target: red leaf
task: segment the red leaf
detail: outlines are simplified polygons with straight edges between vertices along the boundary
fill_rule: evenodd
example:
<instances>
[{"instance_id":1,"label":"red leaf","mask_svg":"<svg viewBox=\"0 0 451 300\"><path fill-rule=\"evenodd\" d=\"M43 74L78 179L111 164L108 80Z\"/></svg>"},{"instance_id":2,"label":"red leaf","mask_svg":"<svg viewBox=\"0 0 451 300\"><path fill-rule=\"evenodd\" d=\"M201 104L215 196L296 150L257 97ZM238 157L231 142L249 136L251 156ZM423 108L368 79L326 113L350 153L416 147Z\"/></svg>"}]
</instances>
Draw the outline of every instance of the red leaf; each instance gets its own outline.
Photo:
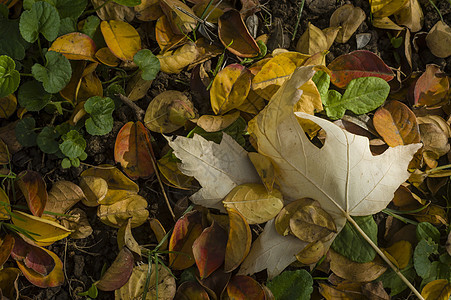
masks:
<instances>
[{"instance_id":1,"label":"red leaf","mask_svg":"<svg viewBox=\"0 0 451 300\"><path fill-rule=\"evenodd\" d=\"M211 226L205 229L199 237L195 241L192 248L194 256L200 275L201 279L208 277L211 273L217 269L223 264L225 257L225 253L227 241L227 234L225 230L214 221Z\"/></svg>"},{"instance_id":2,"label":"red leaf","mask_svg":"<svg viewBox=\"0 0 451 300\"><path fill-rule=\"evenodd\" d=\"M26 267L34 271L39 274L44 276L49 274L53 270L55 266L55 262L49 254L41 248L27 243L22 239L16 236L14 246L11 253L11 257L17 261L23 262Z\"/></svg>"},{"instance_id":3,"label":"red leaf","mask_svg":"<svg viewBox=\"0 0 451 300\"><path fill-rule=\"evenodd\" d=\"M103 275L100 280L95 283L98 289L105 291L113 291L120 288L127 283L132 273L133 269L134 261L133 254L127 247L123 247L116 258L112 264Z\"/></svg>"},{"instance_id":4,"label":"red leaf","mask_svg":"<svg viewBox=\"0 0 451 300\"><path fill-rule=\"evenodd\" d=\"M171 268L178 270L186 269L193 265L195 262L193 258L193 251L192 247L194 242L202 232L201 215L200 211L194 211L186 214L177 221L170 239L169 246L169 263Z\"/></svg>"},{"instance_id":5,"label":"red leaf","mask_svg":"<svg viewBox=\"0 0 451 300\"><path fill-rule=\"evenodd\" d=\"M152 160L153 158L153 152L150 140L150 135L148 131L140 121L135 123L129 122L124 125L119 132L116 138L114 153L115 161L120 163L124 169L124 172L133 179L150 177L154 172Z\"/></svg>"},{"instance_id":6,"label":"red leaf","mask_svg":"<svg viewBox=\"0 0 451 300\"><path fill-rule=\"evenodd\" d=\"M26 171L22 171L18 176L17 185L24 195L29 207L32 214L36 216L41 217L44 211L48 196L46 189L46 185L40 174L37 172L28 170Z\"/></svg>"},{"instance_id":7,"label":"red leaf","mask_svg":"<svg viewBox=\"0 0 451 300\"><path fill-rule=\"evenodd\" d=\"M328 68L331 72L331 82L336 86L340 88L345 88L351 80L361 77L378 77L388 81L393 80L394 75L390 68L376 55L370 51L362 50L357 50L348 54L342 55L337 58L328 65Z\"/></svg>"},{"instance_id":8,"label":"red leaf","mask_svg":"<svg viewBox=\"0 0 451 300\"><path fill-rule=\"evenodd\" d=\"M417 80L414 85L413 93L414 101L414 106L438 107L444 104L448 103L449 99L448 95L450 83L448 77L441 71L439 66L430 64L426 66L426 70Z\"/></svg>"}]
</instances>

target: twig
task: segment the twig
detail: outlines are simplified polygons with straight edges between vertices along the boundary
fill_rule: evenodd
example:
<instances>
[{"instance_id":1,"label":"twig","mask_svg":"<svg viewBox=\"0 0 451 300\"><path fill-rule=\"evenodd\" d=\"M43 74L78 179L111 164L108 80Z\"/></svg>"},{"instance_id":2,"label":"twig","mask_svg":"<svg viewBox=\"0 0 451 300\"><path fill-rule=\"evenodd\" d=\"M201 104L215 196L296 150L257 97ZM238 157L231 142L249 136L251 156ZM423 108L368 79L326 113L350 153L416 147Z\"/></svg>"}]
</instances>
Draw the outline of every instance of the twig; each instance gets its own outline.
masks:
<instances>
[{"instance_id":1,"label":"twig","mask_svg":"<svg viewBox=\"0 0 451 300\"><path fill-rule=\"evenodd\" d=\"M297 18L297 20L292 37L292 41L294 40L297 33L302 14L305 1L306 0L301 0L301 2L298 13Z\"/></svg>"},{"instance_id":2,"label":"twig","mask_svg":"<svg viewBox=\"0 0 451 300\"><path fill-rule=\"evenodd\" d=\"M142 109L127 97L121 94L116 94L124 104L128 105L133 111L138 121L143 121L145 113L146 112Z\"/></svg>"}]
</instances>

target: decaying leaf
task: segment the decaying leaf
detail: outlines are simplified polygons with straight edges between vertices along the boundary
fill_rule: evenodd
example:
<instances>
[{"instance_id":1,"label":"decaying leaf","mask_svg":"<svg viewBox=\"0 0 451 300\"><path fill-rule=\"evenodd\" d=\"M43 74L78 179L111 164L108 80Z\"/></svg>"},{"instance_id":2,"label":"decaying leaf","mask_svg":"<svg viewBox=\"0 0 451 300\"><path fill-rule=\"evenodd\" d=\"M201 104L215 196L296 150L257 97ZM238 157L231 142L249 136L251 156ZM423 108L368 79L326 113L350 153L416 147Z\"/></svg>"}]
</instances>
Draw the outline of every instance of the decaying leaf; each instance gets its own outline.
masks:
<instances>
[{"instance_id":1,"label":"decaying leaf","mask_svg":"<svg viewBox=\"0 0 451 300\"><path fill-rule=\"evenodd\" d=\"M145 198L139 195L134 194L112 204L106 205L100 205L98 209L97 215L102 222L110 226L118 228L131 217L131 224L132 228L137 227L145 223L150 212L146 209L148 204Z\"/></svg>"},{"instance_id":2,"label":"decaying leaf","mask_svg":"<svg viewBox=\"0 0 451 300\"><path fill-rule=\"evenodd\" d=\"M181 284L177 289L176 296L175 294L175 299L196 300L210 300L209 294L207 292L198 282L192 281L186 281Z\"/></svg>"},{"instance_id":3,"label":"decaying leaf","mask_svg":"<svg viewBox=\"0 0 451 300\"><path fill-rule=\"evenodd\" d=\"M408 3L395 14L396 22L397 24L405 26L410 29L411 32L416 32L420 31L423 26L424 17L423 12L419 3L418 0L409 0Z\"/></svg>"},{"instance_id":4,"label":"decaying leaf","mask_svg":"<svg viewBox=\"0 0 451 300\"><path fill-rule=\"evenodd\" d=\"M307 30L303 34L300 38L296 46L296 51L306 54L312 55L319 52L329 49L332 44L333 43L329 43L328 39L322 30L315 26L309 22ZM332 42L335 38L338 31L335 31L335 36L333 37Z\"/></svg>"},{"instance_id":5,"label":"decaying leaf","mask_svg":"<svg viewBox=\"0 0 451 300\"><path fill-rule=\"evenodd\" d=\"M415 83L413 90L413 96L414 106L425 106L431 108L438 107L448 102L447 96L449 92L450 80L440 71L440 67L436 65L430 64L426 66L425 72L421 75Z\"/></svg>"},{"instance_id":6,"label":"decaying leaf","mask_svg":"<svg viewBox=\"0 0 451 300\"><path fill-rule=\"evenodd\" d=\"M167 73L171 74L180 73L184 68L192 63L197 57L199 52L196 46L193 42L189 42L181 47L175 50L168 51L161 55L156 55L160 62L161 71Z\"/></svg>"},{"instance_id":7,"label":"decaying leaf","mask_svg":"<svg viewBox=\"0 0 451 300\"><path fill-rule=\"evenodd\" d=\"M339 30L335 40L340 43L346 43L351 37L360 25L366 18L365 12L359 7L355 7L351 4L346 4L335 10L330 19L330 27L341 27ZM322 50L327 50L326 48Z\"/></svg>"},{"instance_id":8,"label":"decaying leaf","mask_svg":"<svg viewBox=\"0 0 451 300\"><path fill-rule=\"evenodd\" d=\"M175 47L186 40L186 36L181 34L175 34L170 27L170 23L165 15L161 15L163 16L159 17L155 25L155 37L158 44L160 48L163 53L174 48Z\"/></svg>"},{"instance_id":9,"label":"decaying leaf","mask_svg":"<svg viewBox=\"0 0 451 300\"><path fill-rule=\"evenodd\" d=\"M177 0L160 0L160 5L163 11L167 16L172 28L173 32L177 34L186 34L193 31L197 24L197 21L193 18L179 9L180 8L194 16L194 12L184 2Z\"/></svg>"},{"instance_id":10,"label":"decaying leaf","mask_svg":"<svg viewBox=\"0 0 451 300\"><path fill-rule=\"evenodd\" d=\"M131 220L130 217L127 221L122 224L118 231L117 236L118 248L121 249L125 246L137 256L135 257L140 257L141 255L141 250L139 245L134 238L131 229Z\"/></svg>"},{"instance_id":11,"label":"decaying leaf","mask_svg":"<svg viewBox=\"0 0 451 300\"><path fill-rule=\"evenodd\" d=\"M274 172L274 167L271 162L266 156L262 155L257 152L250 152L249 151L248 156L254 166L260 177L268 192L272 192L274 184L276 180Z\"/></svg>"},{"instance_id":12,"label":"decaying leaf","mask_svg":"<svg viewBox=\"0 0 451 300\"><path fill-rule=\"evenodd\" d=\"M225 253L224 268L224 272L230 272L237 268L245 258L249 252L252 240L252 234L249 225L243 216L237 211L233 209L229 208L227 210L229 217L229 230L226 249Z\"/></svg>"},{"instance_id":13,"label":"decaying leaf","mask_svg":"<svg viewBox=\"0 0 451 300\"><path fill-rule=\"evenodd\" d=\"M422 296L427 300L444 300L448 299L451 295L451 284L445 279L438 279L428 283L423 289L421 293Z\"/></svg>"},{"instance_id":14,"label":"decaying leaf","mask_svg":"<svg viewBox=\"0 0 451 300\"><path fill-rule=\"evenodd\" d=\"M45 206L45 210L50 212L63 214L64 213L79 201L84 199L85 196L81 188L77 185L69 181L58 181L54 183L48 194L48 199Z\"/></svg>"},{"instance_id":15,"label":"decaying leaf","mask_svg":"<svg viewBox=\"0 0 451 300\"><path fill-rule=\"evenodd\" d=\"M248 276L237 275L232 278L227 286L225 293L229 300L230 299L257 300L266 300L265 293L261 285L254 279Z\"/></svg>"},{"instance_id":16,"label":"decaying leaf","mask_svg":"<svg viewBox=\"0 0 451 300\"><path fill-rule=\"evenodd\" d=\"M123 247L112 264L105 272L101 278L95 284L97 288L103 291L111 291L116 290L122 287L129 279L131 275L133 270L134 260L133 255L130 250L127 249L127 247Z\"/></svg>"},{"instance_id":17,"label":"decaying leaf","mask_svg":"<svg viewBox=\"0 0 451 300\"><path fill-rule=\"evenodd\" d=\"M80 187L83 191L85 198L82 199L82 203L87 206L92 207L98 206L102 200L106 197L108 190L108 184L106 180L100 177L90 176L82 176L80 179Z\"/></svg>"},{"instance_id":18,"label":"decaying leaf","mask_svg":"<svg viewBox=\"0 0 451 300\"><path fill-rule=\"evenodd\" d=\"M3 97L0 98L0 118L4 118L6 119L10 117L15 111L17 107L17 99L15 95L14 94L10 94L10 95Z\"/></svg>"},{"instance_id":19,"label":"decaying leaf","mask_svg":"<svg viewBox=\"0 0 451 300\"><path fill-rule=\"evenodd\" d=\"M0 272L0 289L2 296L7 297L7 299L17 299L19 294L18 287L18 279L21 274L21 271L16 268L11 267L7 268L3 268Z\"/></svg>"},{"instance_id":20,"label":"decaying leaf","mask_svg":"<svg viewBox=\"0 0 451 300\"><path fill-rule=\"evenodd\" d=\"M451 27L442 21L438 21L430 31L426 37L426 41L427 45L431 51L434 55L441 58L445 58L451 55L451 48L447 46L451 43Z\"/></svg>"},{"instance_id":21,"label":"decaying leaf","mask_svg":"<svg viewBox=\"0 0 451 300\"><path fill-rule=\"evenodd\" d=\"M116 57L110 50L108 47L104 47L100 49L95 53L95 58L102 63L108 66L112 67L116 67L122 61Z\"/></svg>"},{"instance_id":22,"label":"decaying leaf","mask_svg":"<svg viewBox=\"0 0 451 300\"><path fill-rule=\"evenodd\" d=\"M156 20L163 15L163 13L160 6L160 1L158 0L142 0L140 5L134 6L134 10L136 13L136 18L142 21L152 21Z\"/></svg>"},{"instance_id":23,"label":"decaying leaf","mask_svg":"<svg viewBox=\"0 0 451 300\"><path fill-rule=\"evenodd\" d=\"M75 208L65 214L69 215L61 220L63 226L72 231L69 238L78 239L82 239L87 237L91 235L93 231L92 227L89 223L88 218L85 211L79 208Z\"/></svg>"},{"instance_id":24,"label":"decaying leaf","mask_svg":"<svg viewBox=\"0 0 451 300\"><path fill-rule=\"evenodd\" d=\"M95 11L102 21L113 20L126 21L130 22L134 19L135 13L132 7L128 7L124 5L121 5L113 1L108 2L108 0L91 0L95 8L100 8Z\"/></svg>"},{"instance_id":25,"label":"decaying leaf","mask_svg":"<svg viewBox=\"0 0 451 300\"><path fill-rule=\"evenodd\" d=\"M211 115L204 115L200 116L196 123L200 127L207 132L215 132L220 131L226 128L236 121L240 116L240 113L237 111L234 112L229 114L219 116Z\"/></svg>"},{"instance_id":26,"label":"decaying leaf","mask_svg":"<svg viewBox=\"0 0 451 300\"><path fill-rule=\"evenodd\" d=\"M0 240L0 267L2 267L6 261L7 261L14 246L15 240L13 236L9 234L7 234L1 239Z\"/></svg>"},{"instance_id":27,"label":"decaying leaf","mask_svg":"<svg viewBox=\"0 0 451 300\"><path fill-rule=\"evenodd\" d=\"M376 17L381 18L390 16L395 13L396 13L401 9L407 4L409 0L370 0L371 9L371 13Z\"/></svg>"}]
</instances>

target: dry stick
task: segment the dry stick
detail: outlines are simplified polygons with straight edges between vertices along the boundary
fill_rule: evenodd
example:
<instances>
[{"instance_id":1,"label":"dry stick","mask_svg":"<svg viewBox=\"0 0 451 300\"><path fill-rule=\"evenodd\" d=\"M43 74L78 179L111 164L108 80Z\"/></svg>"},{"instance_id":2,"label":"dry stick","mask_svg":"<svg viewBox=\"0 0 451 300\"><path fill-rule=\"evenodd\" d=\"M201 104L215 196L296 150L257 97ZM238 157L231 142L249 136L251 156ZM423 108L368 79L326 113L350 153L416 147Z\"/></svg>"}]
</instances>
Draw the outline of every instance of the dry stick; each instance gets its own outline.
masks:
<instances>
[{"instance_id":1,"label":"dry stick","mask_svg":"<svg viewBox=\"0 0 451 300\"><path fill-rule=\"evenodd\" d=\"M121 94L116 94L116 96L119 96L120 100L125 104L129 106L133 111L138 121L142 121L144 117L145 113L146 112L142 109L127 97Z\"/></svg>"},{"instance_id":2,"label":"dry stick","mask_svg":"<svg viewBox=\"0 0 451 300\"><path fill-rule=\"evenodd\" d=\"M359 232L362 236L372 247L382 258L393 270L401 279L411 290L420 300L424 300L423 296L422 296L410 282L399 270L388 258L379 248L368 236L348 213L344 213L347 219Z\"/></svg>"}]
</instances>

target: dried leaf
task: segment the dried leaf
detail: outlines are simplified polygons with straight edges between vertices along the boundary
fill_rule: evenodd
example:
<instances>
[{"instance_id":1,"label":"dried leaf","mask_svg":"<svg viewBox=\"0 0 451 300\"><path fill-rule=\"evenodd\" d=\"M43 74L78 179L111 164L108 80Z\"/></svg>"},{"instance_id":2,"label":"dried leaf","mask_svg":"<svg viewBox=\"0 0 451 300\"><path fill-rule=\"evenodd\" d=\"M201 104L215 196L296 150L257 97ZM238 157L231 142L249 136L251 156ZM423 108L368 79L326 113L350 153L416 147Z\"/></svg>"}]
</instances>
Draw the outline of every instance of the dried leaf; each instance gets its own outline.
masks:
<instances>
[{"instance_id":1,"label":"dried leaf","mask_svg":"<svg viewBox=\"0 0 451 300\"><path fill-rule=\"evenodd\" d=\"M51 212L63 214L73 206L79 201L84 199L85 196L81 188L77 185L71 182L62 180L54 183L48 194L48 199L45 206L45 210Z\"/></svg>"},{"instance_id":2,"label":"dried leaf","mask_svg":"<svg viewBox=\"0 0 451 300\"><path fill-rule=\"evenodd\" d=\"M428 283L423 289L421 293L425 300L448 300L451 295L451 284L445 279L438 279Z\"/></svg>"},{"instance_id":3,"label":"dried leaf","mask_svg":"<svg viewBox=\"0 0 451 300\"><path fill-rule=\"evenodd\" d=\"M170 133L182 127L187 120L192 119L196 117L196 112L193 104L186 95L179 91L171 90L167 90L154 98L148 105L144 118L144 123L146 127L155 132L160 133Z\"/></svg>"},{"instance_id":4,"label":"dried leaf","mask_svg":"<svg viewBox=\"0 0 451 300\"><path fill-rule=\"evenodd\" d=\"M2 267L6 261L7 261L14 246L15 242L15 240L13 236L9 234L7 234L1 239L0 240L0 267Z\"/></svg>"},{"instance_id":5,"label":"dried leaf","mask_svg":"<svg viewBox=\"0 0 451 300\"><path fill-rule=\"evenodd\" d=\"M192 181L195 181L193 177L184 175L179 169L177 165L178 165L178 160L172 158L172 155L165 155L157 161L157 165L160 172L163 177L163 181L167 184L175 187L180 189L189 190L195 187L195 183Z\"/></svg>"},{"instance_id":6,"label":"dried leaf","mask_svg":"<svg viewBox=\"0 0 451 300\"><path fill-rule=\"evenodd\" d=\"M148 131L140 121L136 122L128 122L122 127L117 136L114 149L114 156L116 163L120 163L123 168L125 173L132 179L147 178L154 174L153 164L153 153L152 146L150 141L151 137Z\"/></svg>"},{"instance_id":7,"label":"dried leaf","mask_svg":"<svg viewBox=\"0 0 451 300\"><path fill-rule=\"evenodd\" d=\"M107 45L110 50L115 56L124 61L133 61L134 56L141 48L141 39L138 33L134 27L127 23L122 21L110 20L112 21L102 21L101 26L101 30Z\"/></svg>"},{"instance_id":8,"label":"dried leaf","mask_svg":"<svg viewBox=\"0 0 451 300\"><path fill-rule=\"evenodd\" d=\"M224 269L225 272L230 272L237 268L249 253L252 240L252 234L249 225L246 221L244 217L237 211L233 209L227 209L229 217L229 222L230 226L228 236L226 248L225 252Z\"/></svg>"},{"instance_id":9,"label":"dried leaf","mask_svg":"<svg viewBox=\"0 0 451 300\"><path fill-rule=\"evenodd\" d=\"M110 267L108 268L100 279L100 280L94 283L97 287L99 289L103 291L111 291L116 290L120 288L126 284L132 274L134 262L133 253L125 247L123 247Z\"/></svg>"},{"instance_id":10,"label":"dried leaf","mask_svg":"<svg viewBox=\"0 0 451 300\"><path fill-rule=\"evenodd\" d=\"M8 119L16 110L17 106L17 99L15 95L14 94L10 94L10 95L4 97L0 97L0 118Z\"/></svg>"},{"instance_id":11,"label":"dried leaf","mask_svg":"<svg viewBox=\"0 0 451 300\"><path fill-rule=\"evenodd\" d=\"M154 21L158 19L162 16L163 16L163 12L161 9L159 0L141 0L141 4L134 6L134 10L136 13L136 17L138 20L147 22L150 21Z\"/></svg>"},{"instance_id":12,"label":"dried leaf","mask_svg":"<svg viewBox=\"0 0 451 300\"><path fill-rule=\"evenodd\" d=\"M10 216L9 211L11 210L9 198L8 196L3 189L3 188L0 187L0 220L9 220L10 218Z\"/></svg>"},{"instance_id":13,"label":"dried leaf","mask_svg":"<svg viewBox=\"0 0 451 300\"><path fill-rule=\"evenodd\" d=\"M351 37L365 19L366 17L365 12L359 7L355 7L351 4L345 4L334 11L330 18L330 27L341 27L339 30L335 40L340 43L346 43ZM327 48L322 50L328 50Z\"/></svg>"},{"instance_id":14,"label":"dried leaf","mask_svg":"<svg viewBox=\"0 0 451 300\"><path fill-rule=\"evenodd\" d=\"M373 26L377 28L384 29L400 31L404 30L402 29L404 28L397 25L397 24L393 22L390 18L386 17L378 18L374 17L372 21Z\"/></svg>"},{"instance_id":15,"label":"dried leaf","mask_svg":"<svg viewBox=\"0 0 451 300\"><path fill-rule=\"evenodd\" d=\"M82 199L82 203L87 206L92 207L98 206L102 200L106 197L108 190L108 184L106 180L102 178L98 177L90 176L82 176L80 179L80 187L83 191L85 198Z\"/></svg>"},{"instance_id":16,"label":"dried leaf","mask_svg":"<svg viewBox=\"0 0 451 300\"><path fill-rule=\"evenodd\" d=\"M169 74L173 74L180 73L184 68L192 63L197 57L199 53L196 46L193 42L189 42L181 47L175 50L167 51L161 55L156 55L160 62L161 71Z\"/></svg>"},{"instance_id":17,"label":"dried leaf","mask_svg":"<svg viewBox=\"0 0 451 300\"><path fill-rule=\"evenodd\" d=\"M413 251L412 246L409 241L404 240L402 240L395 243L389 247L384 250L387 252L393 258L394 258L396 264L399 269L402 269L406 268L409 263L412 256Z\"/></svg>"},{"instance_id":18,"label":"dried leaf","mask_svg":"<svg viewBox=\"0 0 451 300\"><path fill-rule=\"evenodd\" d=\"M440 70L439 66L430 64L426 66L426 71L419 77L414 86L413 95L414 106L425 106L429 108L439 107L449 102L447 97L449 90L450 84L449 80Z\"/></svg>"},{"instance_id":19,"label":"dried leaf","mask_svg":"<svg viewBox=\"0 0 451 300\"><path fill-rule=\"evenodd\" d=\"M149 223L150 227L156 238L159 244L160 243L166 235L166 231L163 226L158 220L159 219L152 218L150 220L149 218ZM161 245L159 248L159 249L164 250L166 250L168 246L169 241L167 238Z\"/></svg>"},{"instance_id":20,"label":"dried leaf","mask_svg":"<svg viewBox=\"0 0 451 300\"><path fill-rule=\"evenodd\" d=\"M0 291L2 296L7 298L8 299L17 299L19 294L18 285L18 279L21 274L21 272L19 269L10 267L11 268L4 268L0 270Z\"/></svg>"},{"instance_id":21,"label":"dried leaf","mask_svg":"<svg viewBox=\"0 0 451 300\"><path fill-rule=\"evenodd\" d=\"M149 215L149 211L146 209L148 205L146 199L139 195L135 194L134 195L130 195L122 200L109 205L100 205L98 209L97 215L102 222L112 227L118 228L119 227L131 217L131 223L132 228L137 227L145 223Z\"/></svg>"},{"instance_id":22,"label":"dried leaf","mask_svg":"<svg viewBox=\"0 0 451 300\"><path fill-rule=\"evenodd\" d=\"M194 242L192 246L193 255L199 272L200 278L203 279L207 277L222 265L224 261L227 241L227 233L222 227L215 222L213 222L211 226L205 229Z\"/></svg>"},{"instance_id":23,"label":"dried leaf","mask_svg":"<svg viewBox=\"0 0 451 300\"><path fill-rule=\"evenodd\" d=\"M224 46L228 50L232 53L240 57L249 57L247 58L256 57L260 53L260 49L254 39L250 34L246 27L239 11L235 9L229 9L220 16L218 22L218 35L220 40Z\"/></svg>"},{"instance_id":24,"label":"dried leaf","mask_svg":"<svg viewBox=\"0 0 451 300\"><path fill-rule=\"evenodd\" d=\"M438 21L430 31L426 37L426 42L428 47L434 55L441 58L445 58L451 55L451 50L448 46L451 42L451 27L442 21Z\"/></svg>"},{"instance_id":25,"label":"dried leaf","mask_svg":"<svg viewBox=\"0 0 451 300\"><path fill-rule=\"evenodd\" d=\"M40 217L43 213L48 197L46 189L46 185L43 179L39 173L31 170L23 171L18 175L17 185L22 192L33 215Z\"/></svg>"},{"instance_id":26,"label":"dried leaf","mask_svg":"<svg viewBox=\"0 0 451 300\"><path fill-rule=\"evenodd\" d=\"M251 73L243 65L237 64L230 64L220 71L214 78L210 91L211 106L215 113L221 115L240 106L245 100L249 92L251 84Z\"/></svg>"},{"instance_id":27,"label":"dried leaf","mask_svg":"<svg viewBox=\"0 0 451 300\"><path fill-rule=\"evenodd\" d=\"M274 184L276 180L274 172L274 167L271 161L265 156L257 152L248 152L248 156L254 166L260 177L268 192L272 192Z\"/></svg>"},{"instance_id":28,"label":"dried leaf","mask_svg":"<svg viewBox=\"0 0 451 300\"><path fill-rule=\"evenodd\" d=\"M404 7L405 7L409 0L370 0L371 10L371 12L374 16L379 18L391 16L392 14L396 13Z\"/></svg>"},{"instance_id":29,"label":"dried leaf","mask_svg":"<svg viewBox=\"0 0 451 300\"><path fill-rule=\"evenodd\" d=\"M186 281L181 284L178 288L174 299L195 300L210 300L209 294L208 294L202 286L198 283L194 281Z\"/></svg>"},{"instance_id":30,"label":"dried leaf","mask_svg":"<svg viewBox=\"0 0 451 300\"><path fill-rule=\"evenodd\" d=\"M113 1L103 0L91 0L94 7L99 8L96 12L100 19L104 21L112 20L125 21L131 22L135 18L135 13L132 7L128 7L117 3Z\"/></svg>"},{"instance_id":31,"label":"dried leaf","mask_svg":"<svg viewBox=\"0 0 451 300\"><path fill-rule=\"evenodd\" d=\"M88 218L85 211L79 208L75 208L65 214L70 215L62 219L62 225L68 229L72 231L70 238L75 239L83 239L91 235L93 231L92 227L89 223Z\"/></svg>"},{"instance_id":32,"label":"dried leaf","mask_svg":"<svg viewBox=\"0 0 451 300\"><path fill-rule=\"evenodd\" d=\"M226 128L236 121L240 116L240 113L237 111L234 112L229 114L217 116L213 115L203 115L196 121L197 125L207 132L215 132L220 131Z\"/></svg>"},{"instance_id":33,"label":"dried leaf","mask_svg":"<svg viewBox=\"0 0 451 300\"><path fill-rule=\"evenodd\" d=\"M230 281L225 292L226 296L230 299L255 300L265 300L265 293L261 285L257 281L250 277L241 275L235 275Z\"/></svg>"},{"instance_id":34,"label":"dried leaf","mask_svg":"<svg viewBox=\"0 0 451 300\"><path fill-rule=\"evenodd\" d=\"M307 30L303 33L298 42L296 46L296 51L300 52L304 54L308 54L311 55L329 49L328 41L323 31L309 22Z\"/></svg>"},{"instance_id":35,"label":"dried leaf","mask_svg":"<svg viewBox=\"0 0 451 300\"><path fill-rule=\"evenodd\" d=\"M126 223L125 221L119 229L117 234L117 238L118 248L121 249L125 246L137 257L141 257L141 250L139 245L134 238L131 229L131 219L128 219Z\"/></svg>"},{"instance_id":36,"label":"dried leaf","mask_svg":"<svg viewBox=\"0 0 451 300\"><path fill-rule=\"evenodd\" d=\"M53 42L51 46L48 50L58 52L63 54L67 59L74 60L87 60L91 61L96 62L95 56L96 50L96 46L93 40L87 35L77 32L73 32L59 37Z\"/></svg>"},{"instance_id":37,"label":"dried leaf","mask_svg":"<svg viewBox=\"0 0 451 300\"><path fill-rule=\"evenodd\" d=\"M121 60L116 57L110 50L108 47L104 47L100 49L95 53L95 58L102 63L106 65L111 67L115 67L119 65L121 61Z\"/></svg>"},{"instance_id":38,"label":"dried leaf","mask_svg":"<svg viewBox=\"0 0 451 300\"><path fill-rule=\"evenodd\" d=\"M418 123L414 113L404 104L395 100L387 103L376 111L373 118L373 124L377 132L382 136L384 140L391 148L399 145L403 145L420 142L420 135Z\"/></svg>"},{"instance_id":39,"label":"dried leaf","mask_svg":"<svg viewBox=\"0 0 451 300\"><path fill-rule=\"evenodd\" d=\"M194 16L194 11L184 3L178 0L160 0L160 4L163 11L168 18L172 28L173 32L177 34L188 34L196 28L197 22L196 20L187 14L186 14L177 8L180 8Z\"/></svg>"},{"instance_id":40,"label":"dried leaf","mask_svg":"<svg viewBox=\"0 0 451 300\"><path fill-rule=\"evenodd\" d=\"M416 32L420 31L423 26L424 16L420 5L418 0L409 0L408 3L395 14L396 23L405 26L410 29L411 32Z\"/></svg>"},{"instance_id":41,"label":"dried leaf","mask_svg":"<svg viewBox=\"0 0 451 300\"><path fill-rule=\"evenodd\" d=\"M128 82L126 88L126 93L128 98L132 101L136 101L141 99L145 97L152 84L153 81L149 80L146 80L142 78L143 71L140 71L134 75Z\"/></svg>"},{"instance_id":42,"label":"dried leaf","mask_svg":"<svg viewBox=\"0 0 451 300\"><path fill-rule=\"evenodd\" d=\"M174 48L185 41L186 41L186 36L182 34L175 34L172 30L170 24L166 15L161 15L163 16L159 17L155 25L155 37L158 44L160 48L163 53Z\"/></svg>"},{"instance_id":43,"label":"dried leaf","mask_svg":"<svg viewBox=\"0 0 451 300\"><path fill-rule=\"evenodd\" d=\"M311 243L308 245L296 255L296 259L303 264L308 265L314 264L318 262L325 254L326 249L325 248L324 243L320 241L316 241L316 242Z\"/></svg>"}]
</instances>

